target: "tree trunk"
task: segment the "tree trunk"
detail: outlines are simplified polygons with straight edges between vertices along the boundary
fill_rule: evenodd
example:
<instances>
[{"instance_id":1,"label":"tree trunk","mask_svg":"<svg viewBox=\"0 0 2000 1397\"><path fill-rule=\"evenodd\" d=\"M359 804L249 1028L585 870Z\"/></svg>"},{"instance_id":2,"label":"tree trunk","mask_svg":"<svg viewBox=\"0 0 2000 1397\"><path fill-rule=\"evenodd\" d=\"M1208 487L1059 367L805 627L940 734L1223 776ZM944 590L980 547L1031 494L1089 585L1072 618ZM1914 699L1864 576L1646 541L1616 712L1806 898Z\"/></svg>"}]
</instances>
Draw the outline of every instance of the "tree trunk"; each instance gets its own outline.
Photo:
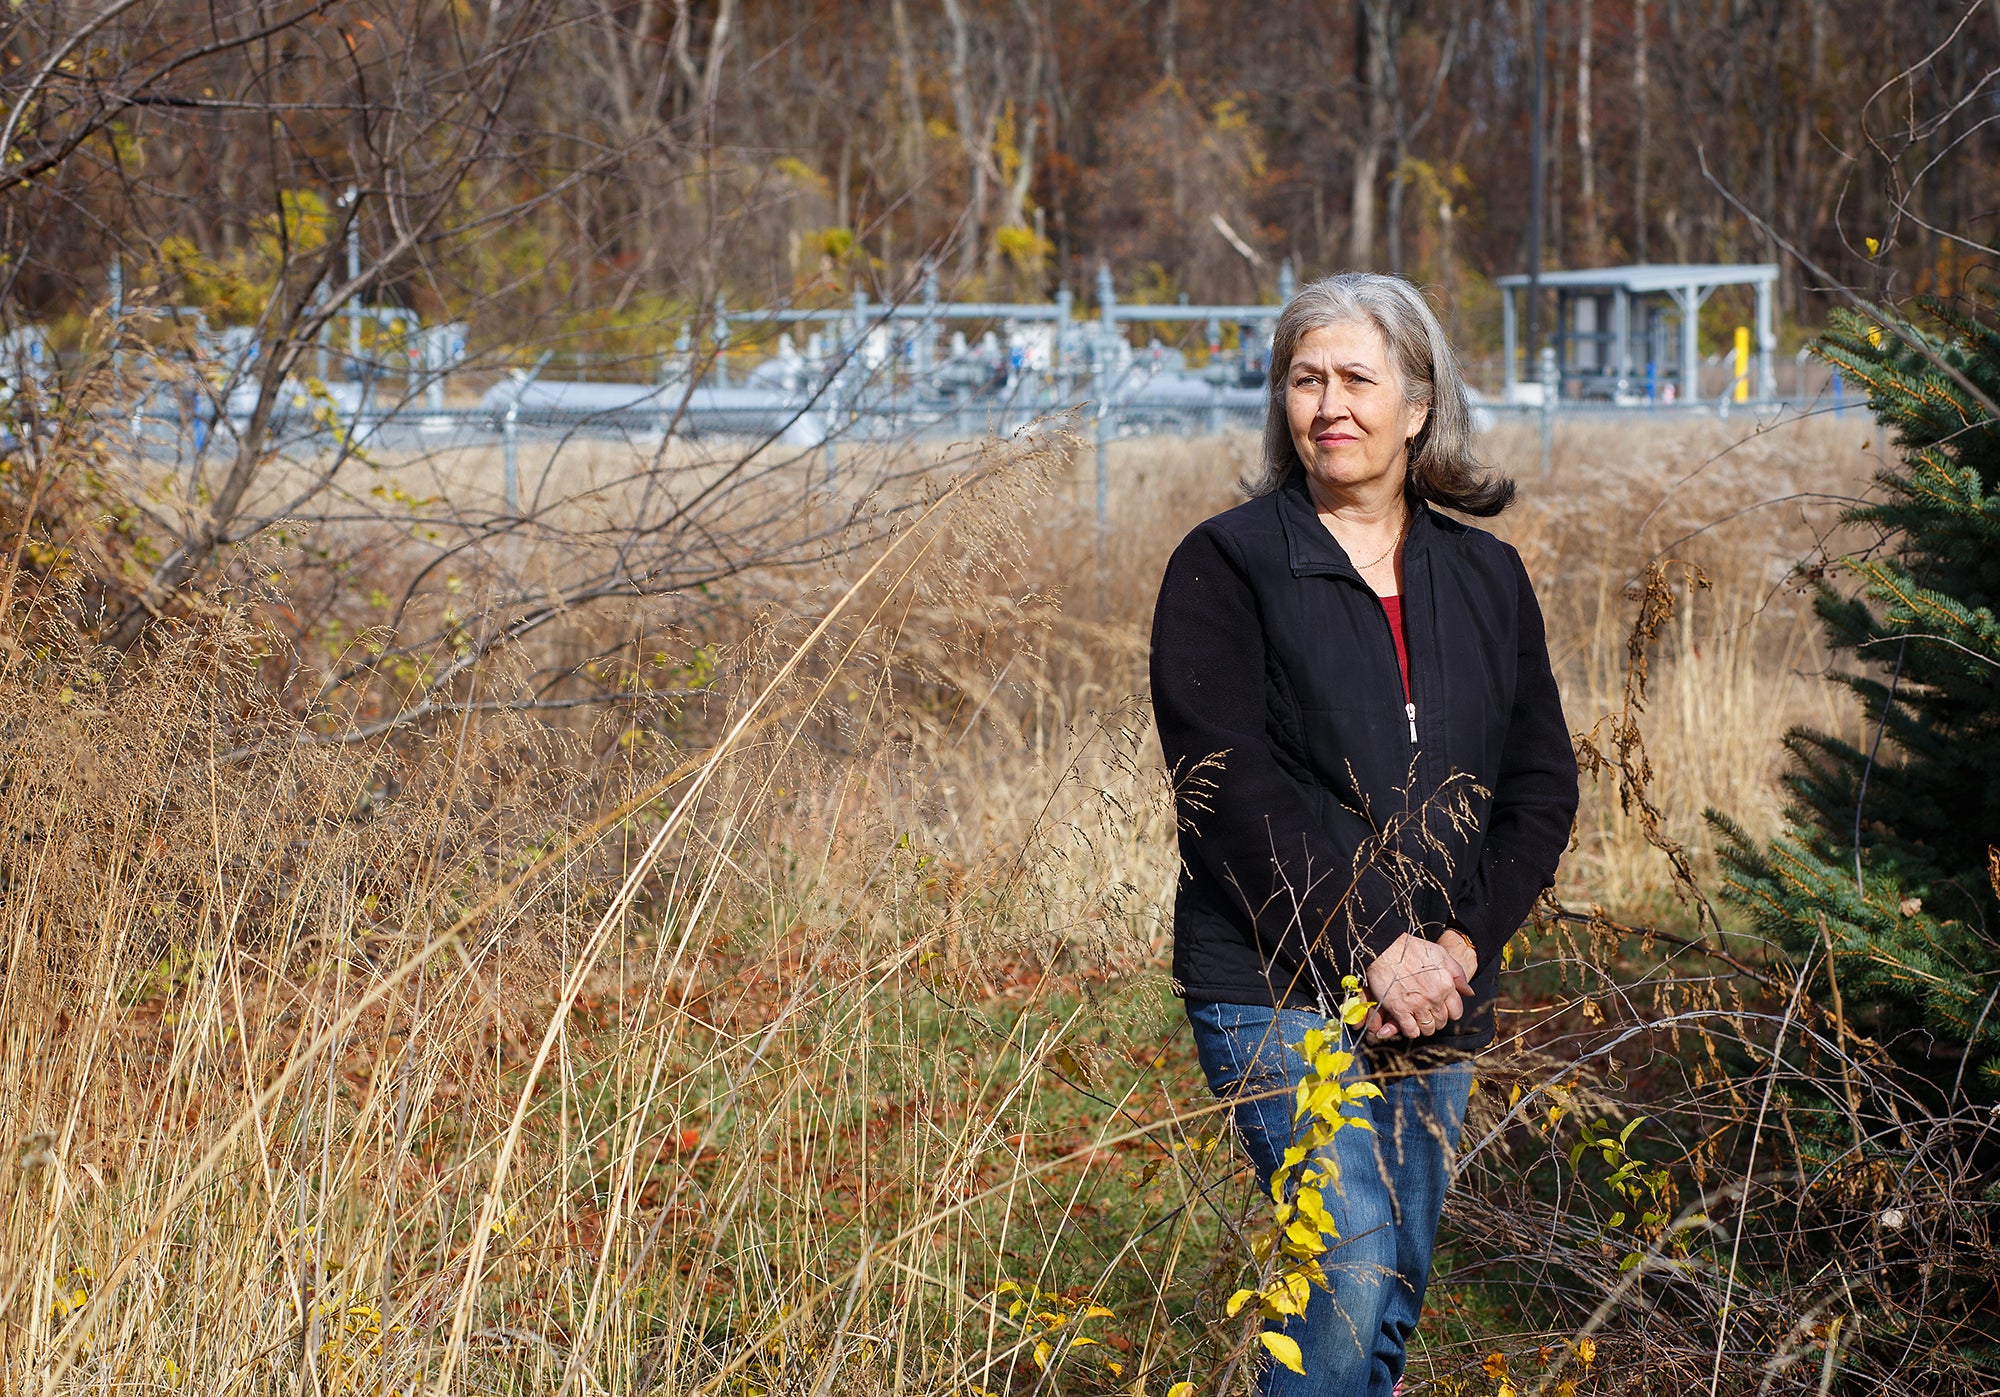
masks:
<instances>
[{"instance_id":1,"label":"tree trunk","mask_svg":"<svg viewBox=\"0 0 2000 1397\"><path fill-rule=\"evenodd\" d=\"M1393 0L1360 0L1357 9L1357 75L1364 89L1366 116L1361 136L1355 144L1355 161L1351 194L1348 261L1355 270L1374 267L1376 188L1392 134L1393 119L1388 71L1393 64Z\"/></svg>"},{"instance_id":2,"label":"tree trunk","mask_svg":"<svg viewBox=\"0 0 2000 1397\"><path fill-rule=\"evenodd\" d=\"M1387 199L1387 236L1389 267L1392 272L1401 273L1404 261L1403 230L1406 163L1408 156L1408 125L1401 97L1398 65L1395 58L1400 46L1400 11L1392 7L1389 18L1388 59L1383 68L1383 76L1387 90L1387 107L1391 133L1391 168Z\"/></svg>"},{"instance_id":3,"label":"tree trunk","mask_svg":"<svg viewBox=\"0 0 2000 1397\"><path fill-rule=\"evenodd\" d=\"M1787 177L1788 197L1784 225L1794 245L1805 246L1811 237L1807 205L1819 97L1823 84L1827 29L1825 0L1806 0L1804 9L1806 36L1806 80L1800 92ZM1789 293L1790 310L1794 317L1801 316L1805 302L1805 270L1798 265L1783 284Z\"/></svg>"},{"instance_id":4,"label":"tree trunk","mask_svg":"<svg viewBox=\"0 0 2000 1397\"><path fill-rule=\"evenodd\" d=\"M1594 0L1579 0L1577 79L1577 137L1583 228L1582 260L1590 266L1601 262L1601 230L1598 213L1594 148L1592 80Z\"/></svg>"},{"instance_id":5,"label":"tree trunk","mask_svg":"<svg viewBox=\"0 0 2000 1397\"><path fill-rule=\"evenodd\" d=\"M968 281L977 268L985 237L989 191L987 175L989 152L979 130L969 79L971 37L960 0L940 0L951 31L952 45L948 70L955 120L968 173L969 199L960 233L958 276Z\"/></svg>"},{"instance_id":6,"label":"tree trunk","mask_svg":"<svg viewBox=\"0 0 2000 1397\"><path fill-rule=\"evenodd\" d=\"M1556 53L1552 67L1553 101L1543 146L1548 162L1547 244L1552 261L1559 268L1565 264L1565 238L1564 199L1565 170L1563 136L1566 123L1566 106L1569 87L1567 68L1568 35L1559 30L1556 41Z\"/></svg>"},{"instance_id":7,"label":"tree trunk","mask_svg":"<svg viewBox=\"0 0 2000 1397\"><path fill-rule=\"evenodd\" d=\"M899 154L905 177L914 184L921 182L925 169L927 132L917 85L917 60L908 19L906 0L891 0L892 25L896 44L899 82L905 110Z\"/></svg>"},{"instance_id":8,"label":"tree trunk","mask_svg":"<svg viewBox=\"0 0 2000 1397\"><path fill-rule=\"evenodd\" d=\"M1634 167L1634 255L1637 263L1648 262L1647 164L1650 140L1649 77L1648 71L1647 0L1634 0L1634 31L1636 48L1633 75L1637 133Z\"/></svg>"}]
</instances>

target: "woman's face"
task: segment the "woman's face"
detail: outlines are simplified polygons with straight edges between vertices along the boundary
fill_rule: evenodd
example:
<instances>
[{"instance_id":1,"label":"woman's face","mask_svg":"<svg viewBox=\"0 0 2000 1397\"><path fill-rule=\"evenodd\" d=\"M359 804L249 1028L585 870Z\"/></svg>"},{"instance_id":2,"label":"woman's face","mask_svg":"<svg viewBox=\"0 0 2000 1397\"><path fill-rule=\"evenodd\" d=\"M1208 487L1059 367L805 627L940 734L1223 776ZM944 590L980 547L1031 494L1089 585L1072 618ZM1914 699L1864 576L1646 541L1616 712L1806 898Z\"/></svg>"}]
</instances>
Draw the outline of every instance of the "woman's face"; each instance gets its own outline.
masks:
<instances>
[{"instance_id":1,"label":"woman's face","mask_svg":"<svg viewBox=\"0 0 2000 1397\"><path fill-rule=\"evenodd\" d=\"M1286 406L1293 443L1309 476L1317 486L1344 494L1370 488L1400 492L1407 472L1406 442L1422 428L1429 408L1405 401L1404 384L1383 337L1370 320L1340 321L1312 331L1300 339L1286 378Z\"/></svg>"}]
</instances>

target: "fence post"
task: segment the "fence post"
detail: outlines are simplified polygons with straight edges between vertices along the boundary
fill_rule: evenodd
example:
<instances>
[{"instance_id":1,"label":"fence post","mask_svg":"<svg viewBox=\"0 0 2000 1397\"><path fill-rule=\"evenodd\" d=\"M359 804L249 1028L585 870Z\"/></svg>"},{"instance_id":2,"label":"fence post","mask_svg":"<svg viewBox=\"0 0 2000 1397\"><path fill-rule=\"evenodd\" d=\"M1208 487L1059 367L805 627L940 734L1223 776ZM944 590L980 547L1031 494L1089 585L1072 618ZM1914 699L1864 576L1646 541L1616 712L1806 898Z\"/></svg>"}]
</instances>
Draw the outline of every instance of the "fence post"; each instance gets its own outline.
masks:
<instances>
[{"instance_id":1,"label":"fence post","mask_svg":"<svg viewBox=\"0 0 2000 1397\"><path fill-rule=\"evenodd\" d=\"M1106 425L1106 415L1100 402L1096 425L1096 450L1095 509L1096 525L1100 534L1104 533L1108 526L1108 439Z\"/></svg>"},{"instance_id":2,"label":"fence post","mask_svg":"<svg viewBox=\"0 0 2000 1397\"><path fill-rule=\"evenodd\" d=\"M517 448L519 405L517 394L516 400L510 404L504 417L503 434L503 495L505 506L510 516L519 515L519 493L517 459Z\"/></svg>"},{"instance_id":3,"label":"fence post","mask_svg":"<svg viewBox=\"0 0 2000 1397\"><path fill-rule=\"evenodd\" d=\"M1540 426L1540 464L1542 477L1548 478L1552 471L1552 444L1554 417L1562 384L1557 368L1556 353L1553 347L1545 346L1540 351L1540 379L1542 388Z\"/></svg>"}]
</instances>

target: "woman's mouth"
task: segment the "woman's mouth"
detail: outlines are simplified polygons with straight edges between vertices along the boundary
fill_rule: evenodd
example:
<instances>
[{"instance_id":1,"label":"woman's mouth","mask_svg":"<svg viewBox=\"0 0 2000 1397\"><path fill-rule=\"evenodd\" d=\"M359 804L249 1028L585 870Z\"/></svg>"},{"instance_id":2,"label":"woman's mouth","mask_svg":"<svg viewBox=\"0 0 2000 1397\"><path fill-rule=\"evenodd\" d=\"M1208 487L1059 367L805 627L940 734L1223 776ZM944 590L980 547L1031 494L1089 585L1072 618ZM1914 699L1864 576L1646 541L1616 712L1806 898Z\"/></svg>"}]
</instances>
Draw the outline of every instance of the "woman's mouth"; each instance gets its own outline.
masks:
<instances>
[{"instance_id":1,"label":"woman's mouth","mask_svg":"<svg viewBox=\"0 0 2000 1397\"><path fill-rule=\"evenodd\" d=\"M1334 432L1320 433L1314 438L1315 444L1324 449L1334 447L1342 443L1351 442L1359 439L1353 434Z\"/></svg>"}]
</instances>

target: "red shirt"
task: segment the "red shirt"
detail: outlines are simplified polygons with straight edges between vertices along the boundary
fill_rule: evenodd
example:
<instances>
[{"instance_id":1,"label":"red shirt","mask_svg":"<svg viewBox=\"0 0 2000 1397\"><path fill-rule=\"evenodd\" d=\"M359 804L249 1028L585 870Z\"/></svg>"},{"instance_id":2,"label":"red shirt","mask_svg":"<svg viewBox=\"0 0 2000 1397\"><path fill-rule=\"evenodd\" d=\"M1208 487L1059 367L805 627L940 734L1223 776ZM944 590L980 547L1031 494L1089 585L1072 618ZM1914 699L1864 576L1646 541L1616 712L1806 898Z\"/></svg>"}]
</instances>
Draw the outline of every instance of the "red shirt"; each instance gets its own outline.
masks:
<instances>
[{"instance_id":1,"label":"red shirt","mask_svg":"<svg viewBox=\"0 0 2000 1397\"><path fill-rule=\"evenodd\" d=\"M1409 665L1403 618L1402 598L1398 595L1379 597L1392 632L1403 681L1406 703L1410 701Z\"/></svg>"}]
</instances>

